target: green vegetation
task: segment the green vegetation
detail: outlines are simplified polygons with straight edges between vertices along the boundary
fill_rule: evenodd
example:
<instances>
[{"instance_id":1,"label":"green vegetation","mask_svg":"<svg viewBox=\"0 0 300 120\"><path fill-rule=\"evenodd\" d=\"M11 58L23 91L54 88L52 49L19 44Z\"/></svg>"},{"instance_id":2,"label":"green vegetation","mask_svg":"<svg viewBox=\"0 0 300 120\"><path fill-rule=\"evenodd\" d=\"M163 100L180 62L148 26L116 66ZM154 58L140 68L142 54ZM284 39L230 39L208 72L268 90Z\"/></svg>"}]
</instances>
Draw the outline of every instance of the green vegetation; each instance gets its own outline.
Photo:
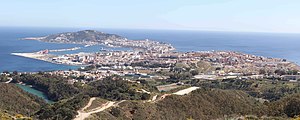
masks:
<instances>
[{"instance_id":1,"label":"green vegetation","mask_svg":"<svg viewBox=\"0 0 300 120\"><path fill-rule=\"evenodd\" d=\"M0 120L34 120L32 118L28 117L26 117L20 114L12 115L8 113L7 114L4 110L4 112L0 110Z\"/></svg>"},{"instance_id":2,"label":"green vegetation","mask_svg":"<svg viewBox=\"0 0 300 120\"><path fill-rule=\"evenodd\" d=\"M55 76L48 74L38 73L40 74L23 74L14 76L12 82L17 83L22 82L28 85L32 85L34 88L39 90L42 91L47 94L48 98L51 100L56 101L72 97L79 93L80 90L72 85L67 83L68 78L64 78L59 76Z\"/></svg>"},{"instance_id":3,"label":"green vegetation","mask_svg":"<svg viewBox=\"0 0 300 120\"><path fill-rule=\"evenodd\" d=\"M179 80L181 80L190 79L192 77L191 71L190 73L191 69L188 65L179 63L178 63L173 67L172 68L168 74L170 77L170 79L176 82ZM193 74L194 72L194 71L192 72Z\"/></svg>"},{"instance_id":4,"label":"green vegetation","mask_svg":"<svg viewBox=\"0 0 300 120\"><path fill-rule=\"evenodd\" d=\"M176 75L168 82L162 81L166 83L183 82L191 85L184 85L181 87L173 90L166 93L171 93L189 86L197 86L201 88L187 95L181 96L174 95L168 96L164 99L154 103L146 102L143 100L149 100L152 95L156 94L160 96L165 93L159 93L155 87L158 81L150 79L135 80L141 83L126 81L124 77L116 76L111 76L102 80L90 82L86 84L79 82L70 85L67 81L75 78L66 78L43 73L33 74L19 74L15 72L10 77L14 78L12 82L16 83L21 82L30 85L39 90L45 92L50 99L56 101L54 104L46 104L40 99L23 91L19 88L12 84L1 83L0 92L4 97L0 98L0 110L9 112L0 112L0 115L4 116L20 114L38 119L55 120L53 119L70 120L76 116L79 109L86 105L91 97L98 97L86 111L96 108L109 100L113 101L128 100L114 107L102 112L92 115L89 119L143 119L204 119L236 118L240 116L244 116L248 118L258 119L269 118L282 118L295 117L300 114L300 84L298 83L265 79L261 80L249 80L231 79L210 81L190 80L191 76L198 74L201 70L194 65L181 64L177 64L167 75ZM151 95L146 93L141 92L141 89L152 92ZM6 75L4 77L0 79L6 79ZM199 65L205 63L197 63ZM80 79L86 80L84 77Z\"/></svg>"},{"instance_id":5,"label":"green vegetation","mask_svg":"<svg viewBox=\"0 0 300 120\"><path fill-rule=\"evenodd\" d=\"M7 76L3 74L4 75L0 75L0 82L7 82L8 80Z\"/></svg>"},{"instance_id":6,"label":"green vegetation","mask_svg":"<svg viewBox=\"0 0 300 120\"><path fill-rule=\"evenodd\" d=\"M18 87L12 84L10 84L0 83L0 96L1 94L0 101L0 110L3 110L8 111L9 114L22 114L28 116L30 116L39 110L40 106L44 105L45 103L39 98L24 91Z\"/></svg>"},{"instance_id":7,"label":"green vegetation","mask_svg":"<svg viewBox=\"0 0 300 120\"><path fill-rule=\"evenodd\" d=\"M92 97L99 97L110 100L144 100L149 99L147 96L146 99L144 94L148 94L146 93L141 93L137 92L137 88L138 89L142 86L140 86L136 83L131 83L127 81L122 80L122 78L118 76L111 76L113 77L108 77L103 80L99 81L96 81L89 84L89 88L87 88L86 93L87 94L88 94Z\"/></svg>"},{"instance_id":8,"label":"green vegetation","mask_svg":"<svg viewBox=\"0 0 300 120\"><path fill-rule=\"evenodd\" d=\"M279 99L288 95L296 93L300 93L300 83L295 83L282 81L266 80L268 79L262 80L248 80L230 79L226 79L228 80L216 81L196 81L198 80L191 81L192 84L200 87L207 88L215 88L228 90L241 90L246 92L250 95L257 98L262 98L270 101L274 101L279 100Z\"/></svg>"},{"instance_id":9,"label":"green vegetation","mask_svg":"<svg viewBox=\"0 0 300 120\"><path fill-rule=\"evenodd\" d=\"M62 100L54 104L50 104L42 107L35 115L36 118L46 120L46 119L51 120L56 120L54 119L63 120L70 120L74 118L77 114L77 110L78 110L87 104L88 100L89 102L90 96L80 94L76 96L69 99L63 100Z\"/></svg>"},{"instance_id":10,"label":"green vegetation","mask_svg":"<svg viewBox=\"0 0 300 120\"><path fill-rule=\"evenodd\" d=\"M82 84L78 82L73 84L68 84L67 80L72 78L66 78L58 76L47 74L41 72L37 74L23 74L19 75L17 73L13 75L13 81L11 82L17 83L21 82L30 85L39 90L45 92L49 99L56 101L56 103L39 106L35 109L31 109L39 112L33 112L25 115L33 115L34 118L41 119L48 119L50 120L55 119L70 120L74 118L77 114L77 110L78 110L86 104L91 97L98 97L103 98L109 100L146 100L150 98L150 94L142 93L136 91L143 88L146 89L143 85L140 85L136 83L132 83L124 80L118 76L114 76L106 78L104 80L92 82L88 84ZM5 101L10 101L9 99Z\"/></svg>"},{"instance_id":11,"label":"green vegetation","mask_svg":"<svg viewBox=\"0 0 300 120\"><path fill-rule=\"evenodd\" d=\"M79 83L72 84L68 84L66 80L70 79L69 78L65 78L48 74L38 73L40 74L25 74L17 75L12 78L14 78L13 82L18 83L18 82L22 82L28 85L32 85L35 88L46 93L49 98L50 99L56 101L65 99L73 97L78 94L83 93L92 97L99 97L104 98L110 100L137 100L142 99L143 93L139 93L135 90L144 87L135 83L131 83L127 81L124 81L121 77L117 76L114 76L106 78L104 80L92 82L91 83L84 86L83 86Z\"/></svg>"},{"instance_id":12,"label":"green vegetation","mask_svg":"<svg viewBox=\"0 0 300 120\"><path fill-rule=\"evenodd\" d=\"M127 101L122 103L117 107L112 108L106 111L91 115L87 120L120 120L118 119L127 120L135 119L140 120L157 120L172 119L176 120L191 119L201 119L203 120L233 118L237 119L238 117L243 116L249 119L263 119L267 120L272 119L284 120L289 118L287 117L297 117L300 113L300 94L296 94L285 97L281 100L273 102L266 102L263 104L259 102L245 92L237 90L204 89L200 89L195 91L188 95L182 96L177 96L175 95L169 96L162 100L156 103L146 103L139 101Z\"/></svg>"},{"instance_id":13,"label":"green vegetation","mask_svg":"<svg viewBox=\"0 0 300 120\"><path fill-rule=\"evenodd\" d=\"M96 108L97 108L102 105L108 102L108 100L100 98L96 98L92 103L90 107L89 105L88 109L87 107L85 111L87 111L87 112Z\"/></svg>"},{"instance_id":14,"label":"green vegetation","mask_svg":"<svg viewBox=\"0 0 300 120\"><path fill-rule=\"evenodd\" d=\"M197 62L199 63L177 63L171 67L170 71L158 71L157 74L160 74L165 75L170 77L170 81L174 83L175 82L177 82L181 80L188 80L192 78L194 76L199 74L200 73L205 73L212 72L210 71L217 69L210 65L210 63L202 61Z\"/></svg>"},{"instance_id":15,"label":"green vegetation","mask_svg":"<svg viewBox=\"0 0 300 120\"><path fill-rule=\"evenodd\" d=\"M169 119L176 120L180 119L183 120L188 118L199 119L214 119L221 118L225 115L237 114L240 115L254 114L259 115L264 115L264 109L263 105L247 94L241 91L229 90L217 90L199 89L186 96L178 96L174 95L166 97L165 99L156 103L144 103L140 101L129 101L122 103L117 107L113 108L106 112L102 112L94 115L89 119L101 119L99 116L106 118L112 119L121 119L128 120L132 119L143 120L158 120Z\"/></svg>"},{"instance_id":16,"label":"green vegetation","mask_svg":"<svg viewBox=\"0 0 300 120\"><path fill-rule=\"evenodd\" d=\"M0 119L3 120L13 120L14 119L13 116L7 113L0 111Z\"/></svg>"},{"instance_id":17,"label":"green vegetation","mask_svg":"<svg viewBox=\"0 0 300 120\"><path fill-rule=\"evenodd\" d=\"M165 64L159 63L148 61L144 61L140 62L137 62L133 63L132 62L130 66L135 67L137 66L149 68L159 68L157 67L166 68L171 67L171 64Z\"/></svg>"},{"instance_id":18,"label":"green vegetation","mask_svg":"<svg viewBox=\"0 0 300 120\"><path fill-rule=\"evenodd\" d=\"M281 116L296 117L300 115L300 94L291 94L293 95L289 95L277 101L269 103L264 103L269 107L270 113L269 111L269 116Z\"/></svg>"}]
</instances>

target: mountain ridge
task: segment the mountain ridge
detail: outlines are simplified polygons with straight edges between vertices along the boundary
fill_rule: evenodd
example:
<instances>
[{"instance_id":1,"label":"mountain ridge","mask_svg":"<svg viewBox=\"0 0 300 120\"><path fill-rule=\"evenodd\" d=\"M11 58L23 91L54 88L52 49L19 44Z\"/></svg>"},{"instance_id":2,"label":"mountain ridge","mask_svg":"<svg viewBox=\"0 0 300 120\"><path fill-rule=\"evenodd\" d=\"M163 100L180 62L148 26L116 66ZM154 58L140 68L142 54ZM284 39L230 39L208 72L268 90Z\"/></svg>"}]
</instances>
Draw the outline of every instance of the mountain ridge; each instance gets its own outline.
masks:
<instances>
[{"instance_id":1,"label":"mountain ridge","mask_svg":"<svg viewBox=\"0 0 300 120\"><path fill-rule=\"evenodd\" d=\"M23 39L32 40L37 40L45 42L58 43L73 43L88 44L88 42L99 42L107 40L125 40L126 38L120 36L115 34L112 34L101 32L94 30L81 30L83 31L71 32L66 32L49 35L42 37L33 37L25 38Z\"/></svg>"},{"instance_id":2,"label":"mountain ridge","mask_svg":"<svg viewBox=\"0 0 300 120\"><path fill-rule=\"evenodd\" d=\"M163 52L175 50L175 49L171 44L150 40L147 39L143 40L131 40L116 34L112 34L101 32L94 30L81 30L83 31L71 32L67 32L55 34L50 35L42 37L28 37L23 39L28 40L36 40L44 42L57 43L75 44L96 45L105 45L111 47L119 47L136 48L145 50L158 51L165 51Z\"/></svg>"}]
</instances>

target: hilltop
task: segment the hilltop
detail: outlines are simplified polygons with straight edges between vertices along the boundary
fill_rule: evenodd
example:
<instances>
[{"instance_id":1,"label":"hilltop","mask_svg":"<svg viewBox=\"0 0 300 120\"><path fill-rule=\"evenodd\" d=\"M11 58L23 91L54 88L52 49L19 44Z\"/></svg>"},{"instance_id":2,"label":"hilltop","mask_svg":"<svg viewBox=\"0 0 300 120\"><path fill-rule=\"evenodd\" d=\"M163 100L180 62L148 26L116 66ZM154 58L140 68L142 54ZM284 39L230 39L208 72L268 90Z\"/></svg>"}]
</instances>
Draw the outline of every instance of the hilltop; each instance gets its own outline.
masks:
<instances>
[{"instance_id":1,"label":"hilltop","mask_svg":"<svg viewBox=\"0 0 300 120\"><path fill-rule=\"evenodd\" d=\"M97 119L144 119L148 120L155 119L194 119L223 119L241 117L255 117L260 119L264 118L268 119L273 118L287 119L299 115L299 111L300 105L298 83L294 83L269 81L259 81L250 83L255 80L244 81L240 80L205 81L193 82L198 89L186 95L180 94L183 89L185 91L195 87L186 88L191 85L185 85L173 90L165 92L159 92L153 87L153 83L142 81L140 83L132 81L125 81L123 76L113 76L107 77L102 80L94 81L86 84L79 82L72 83L68 82L70 78L66 78L62 76L57 76L41 72L36 74L12 74L11 76L13 79L12 83L17 83L21 82L45 92L49 98L56 101L54 104L42 104L36 99L13 84L8 84L4 83L0 84L0 94L4 96L0 98L0 115L3 114L7 117L19 114L38 119L63 119L70 120L75 118L86 118L90 120ZM297 92L298 94L290 95ZM258 92L261 94L254 94Z\"/></svg>"},{"instance_id":2,"label":"hilltop","mask_svg":"<svg viewBox=\"0 0 300 120\"><path fill-rule=\"evenodd\" d=\"M42 37L33 37L23 38L26 40L36 40L45 42L56 43L78 44L95 45L105 45L111 47L121 47L136 48L145 50L160 51L171 51L176 49L171 45L166 43L162 43L157 41L147 40L149 39L143 40L129 40L126 38L115 34L111 34L97 31L93 30L82 30L84 31L72 32L68 32L55 34Z\"/></svg>"},{"instance_id":3,"label":"hilltop","mask_svg":"<svg viewBox=\"0 0 300 120\"><path fill-rule=\"evenodd\" d=\"M195 91L190 94L182 96L174 95L168 96L164 99L160 101L153 103L137 101L127 101L122 103L117 107L115 107L107 111L102 112L92 115L88 120L109 119L121 119L128 120L132 119L155 120L171 119L176 120L180 119L182 120L191 118L196 120L201 119L205 120L223 118L224 116L247 115L264 115L266 109L264 105L256 101L255 99L244 92L235 90L217 90L219 89L212 90L204 89L200 89Z\"/></svg>"},{"instance_id":4,"label":"hilltop","mask_svg":"<svg viewBox=\"0 0 300 120\"><path fill-rule=\"evenodd\" d=\"M72 32L67 32L50 35L42 37L34 37L26 38L24 39L33 40L37 40L45 42L60 43L80 43L84 44L95 43L101 43L107 40L113 40L117 41L118 40L125 40L125 38L118 35L112 34L110 34L93 30L82 30L84 31Z\"/></svg>"}]
</instances>

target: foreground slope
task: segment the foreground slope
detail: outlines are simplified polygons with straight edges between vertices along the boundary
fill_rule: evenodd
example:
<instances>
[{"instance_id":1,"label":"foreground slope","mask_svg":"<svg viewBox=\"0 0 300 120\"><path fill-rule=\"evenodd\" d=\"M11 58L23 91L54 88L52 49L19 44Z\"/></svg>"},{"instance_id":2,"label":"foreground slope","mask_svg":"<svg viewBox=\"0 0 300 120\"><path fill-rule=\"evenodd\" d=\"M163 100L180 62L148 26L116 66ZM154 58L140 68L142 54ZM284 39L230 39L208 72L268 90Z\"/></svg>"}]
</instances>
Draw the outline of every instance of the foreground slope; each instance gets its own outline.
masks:
<instances>
[{"instance_id":1,"label":"foreground slope","mask_svg":"<svg viewBox=\"0 0 300 120\"><path fill-rule=\"evenodd\" d=\"M223 118L227 115L247 115L251 114L258 115L264 115L265 106L258 102L247 94L241 91L231 90L210 90L200 89L195 91L190 94L182 96L174 95L168 96L164 99L155 103L151 103L138 101L127 101L122 103L117 107L111 109L105 112L95 114L88 119L92 120L105 119L122 119L155 120L161 120L165 119L180 120L191 118L196 119L212 119Z\"/></svg>"},{"instance_id":2,"label":"foreground slope","mask_svg":"<svg viewBox=\"0 0 300 120\"><path fill-rule=\"evenodd\" d=\"M11 114L20 114L24 115L29 116L35 113L40 107L44 102L40 99L24 91L13 84L0 83L0 96L1 94L0 101L0 110L5 111L6 111Z\"/></svg>"}]
</instances>

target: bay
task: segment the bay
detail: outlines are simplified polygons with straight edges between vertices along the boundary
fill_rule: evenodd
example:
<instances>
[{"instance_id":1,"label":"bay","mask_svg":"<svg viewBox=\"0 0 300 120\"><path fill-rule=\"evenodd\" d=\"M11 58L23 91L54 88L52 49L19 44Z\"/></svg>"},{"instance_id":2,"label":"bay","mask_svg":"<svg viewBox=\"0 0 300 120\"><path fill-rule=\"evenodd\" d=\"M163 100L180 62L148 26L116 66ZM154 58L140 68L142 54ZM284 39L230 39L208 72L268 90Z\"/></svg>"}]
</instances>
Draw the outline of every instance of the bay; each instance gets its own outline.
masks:
<instances>
[{"instance_id":1,"label":"bay","mask_svg":"<svg viewBox=\"0 0 300 120\"><path fill-rule=\"evenodd\" d=\"M268 57L283 58L298 64L300 63L300 34L274 33L257 33L235 32L220 32L198 31L168 30L158 30L124 29L93 29L99 31L121 35L129 39L141 40L142 39L149 39L172 44L178 51L186 52L187 51L206 51L217 50L234 51ZM101 48L110 49L104 46L95 46L84 48L84 45L72 44L64 44L46 43L37 41L25 40L20 40L21 38L28 37L35 37L64 32L73 32L86 29L82 28L40 28L18 27L0 27L0 71L18 71L22 72L41 71L76 69L79 67L77 66L59 65L37 60L11 55L11 53L20 52L34 52L46 49L60 49L78 47L82 47L83 49L74 51L60 52L55 54L59 54L85 52L98 52Z\"/></svg>"},{"instance_id":2,"label":"bay","mask_svg":"<svg viewBox=\"0 0 300 120\"><path fill-rule=\"evenodd\" d=\"M48 103L53 103L53 101L49 100L45 93L44 93L33 88L29 86L20 84L17 84L15 85L27 92L31 94L36 95L36 96L41 98L47 102Z\"/></svg>"}]
</instances>

